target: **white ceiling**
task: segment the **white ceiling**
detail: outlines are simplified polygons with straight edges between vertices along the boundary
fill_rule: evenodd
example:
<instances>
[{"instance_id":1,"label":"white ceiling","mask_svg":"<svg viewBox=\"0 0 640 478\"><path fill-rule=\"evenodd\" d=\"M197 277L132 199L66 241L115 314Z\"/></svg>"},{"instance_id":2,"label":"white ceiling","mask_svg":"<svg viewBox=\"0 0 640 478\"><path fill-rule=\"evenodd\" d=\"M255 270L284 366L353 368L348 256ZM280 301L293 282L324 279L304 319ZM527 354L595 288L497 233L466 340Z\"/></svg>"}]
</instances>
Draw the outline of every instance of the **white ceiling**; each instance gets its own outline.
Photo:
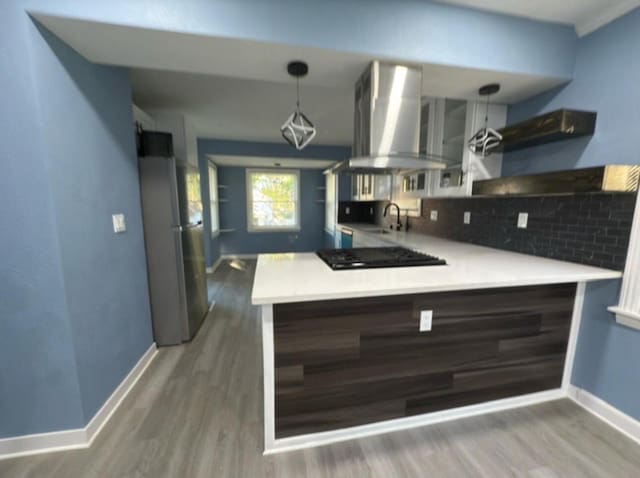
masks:
<instances>
[{"instance_id":1,"label":"white ceiling","mask_svg":"<svg viewBox=\"0 0 640 478\"><path fill-rule=\"evenodd\" d=\"M181 112L191 118L200 137L279 141L279 128L294 107L294 83L286 71L286 64L293 59L303 59L309 63L310 73L302 82L303 110L318 127L317 144L350 144L353 117L352 92L355 81L373 57L364 55L313 48L152 30L66 18L37 15L38 20L87 59L96 63L131 67L135 100L143 109ZM423 64L423 94L429 96L476 99L478 87L490 82L499 82L502 86L501 92L492 99L496 102L510 103L522 100L561 84L564 79L428 64Z\"/></svg>"},{"instance_id":2,"label":"white ceiling","mask_svg":"<svg viewBox=\"0 0 640 478\"><path fill-rule=\"evenodd\" d=\"M185 113L194 125L199 137L262 141L281 140L279 129L295 108L296 94L295 84L290 78L284 83L162 71L134 69L131 73L135 104L148 112L158 110ZM301 85L301 109L318 128L314 144L350 145L352 137L353 109L353 93L350 87L328 87L309 85L303 81Z\"/></svg>"},{"instance_id":3,"label":"white ceiling","mask_svg":"<svg viewBox=\"0 0 640 478\"><path fill-rule=\"evenodd\" d=\"M640 0L537 0L533 1L517 0L437 0L437 2L457 5L546 21L569 24L574 26L578 35L583 36L640 6Z\"/></svg>"},{"instance_id":4,"label":"white ceiling","mask_svg":"<svg viewBox=\"0 0 640 478\"><path fill-rule=\"evenodd\" d=\"M195 127L199 137L259 141L277 141L281 140L279 128L292 112L295 106L295 82L287 75L279 82L157 70L131 69L134 102L145 111L179 112L187 115ZM353 109L353 86L355 79L347 78L341 86L320 86L305 79L301 80L301 109L318 128L314 144L350 145L352 141ZM525 78L485 71L475 72L460 70L452 76L448 67L425 67L423 92L436 96L477 99L476 85L496 81L509 85L509 90L502 94L502 101L516 99L526 91L551 88L559 83L555 80Z\"/></svg>"}]
</instances>

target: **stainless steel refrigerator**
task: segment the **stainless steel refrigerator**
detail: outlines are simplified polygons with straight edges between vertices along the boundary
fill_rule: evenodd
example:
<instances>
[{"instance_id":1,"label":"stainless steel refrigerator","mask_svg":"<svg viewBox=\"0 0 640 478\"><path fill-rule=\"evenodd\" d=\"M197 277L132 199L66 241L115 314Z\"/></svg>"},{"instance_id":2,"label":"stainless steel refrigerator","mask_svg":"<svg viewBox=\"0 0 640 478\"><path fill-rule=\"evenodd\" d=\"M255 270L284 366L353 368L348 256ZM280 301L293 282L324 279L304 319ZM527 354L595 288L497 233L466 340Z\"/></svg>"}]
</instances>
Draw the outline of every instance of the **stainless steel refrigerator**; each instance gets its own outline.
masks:
<instances>
[{"instance_id":1,"label":"stainless steel refrigerator","mask_svg":"<svg viewBox=\"0 0 640 478\"><path fill-rule=\"evenodd\" d=\"M193 338L204 320L208 307L205 258L204 253L204 231L202 221L202 205L199 173L197 168L184 164L173 157L173 151L171 133L141 132L139 139L139 168L149 288L155 341L159 346L180 344Z\"/></svg>"}]
</instances>

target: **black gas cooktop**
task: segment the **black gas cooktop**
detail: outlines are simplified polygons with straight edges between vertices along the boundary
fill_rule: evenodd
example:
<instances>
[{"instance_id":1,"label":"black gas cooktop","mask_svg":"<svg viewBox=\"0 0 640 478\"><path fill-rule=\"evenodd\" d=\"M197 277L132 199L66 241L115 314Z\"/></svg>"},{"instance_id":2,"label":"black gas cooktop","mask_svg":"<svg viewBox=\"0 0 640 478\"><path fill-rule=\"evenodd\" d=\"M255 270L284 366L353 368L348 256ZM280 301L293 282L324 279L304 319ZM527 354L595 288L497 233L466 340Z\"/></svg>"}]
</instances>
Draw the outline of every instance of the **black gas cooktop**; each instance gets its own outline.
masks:
<instances>
[{"instance_id":1,"label":"black gas cooktop","mask_svg":"<svg viewBox=\"0 0 640 478\"><path fill-rule=\"evenodd\" d=\"M372 247L370 248L332 249L317 250L317 255L334 270L346 270L376 268L403 267L416 266L446 265L446 261L439 258L400 247Z\"/></svg>"}]
</instances>

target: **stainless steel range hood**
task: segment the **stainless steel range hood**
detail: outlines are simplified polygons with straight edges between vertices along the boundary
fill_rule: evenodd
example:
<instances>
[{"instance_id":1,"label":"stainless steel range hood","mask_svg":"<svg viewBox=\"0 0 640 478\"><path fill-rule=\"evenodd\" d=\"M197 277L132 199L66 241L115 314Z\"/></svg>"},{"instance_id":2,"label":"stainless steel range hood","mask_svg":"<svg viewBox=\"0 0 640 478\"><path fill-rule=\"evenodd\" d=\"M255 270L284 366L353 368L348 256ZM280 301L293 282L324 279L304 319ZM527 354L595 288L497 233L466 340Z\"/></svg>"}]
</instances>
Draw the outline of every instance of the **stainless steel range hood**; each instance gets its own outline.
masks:
<instances>
[{"instance_id":1,"label":"stainless steel range hood","mask_svg":"<svg viewBox=\"0 0 640 478\"><path fill-rule=\"evenodd\" d=\"M430 169L446 169L446 162L441 158L419 154L422 74L421 68L373 61L357 82L355 88L355 105L353 157L335 166L333 172L351 173L392 174L400 172Z\"/></svg>"}]
</instances>

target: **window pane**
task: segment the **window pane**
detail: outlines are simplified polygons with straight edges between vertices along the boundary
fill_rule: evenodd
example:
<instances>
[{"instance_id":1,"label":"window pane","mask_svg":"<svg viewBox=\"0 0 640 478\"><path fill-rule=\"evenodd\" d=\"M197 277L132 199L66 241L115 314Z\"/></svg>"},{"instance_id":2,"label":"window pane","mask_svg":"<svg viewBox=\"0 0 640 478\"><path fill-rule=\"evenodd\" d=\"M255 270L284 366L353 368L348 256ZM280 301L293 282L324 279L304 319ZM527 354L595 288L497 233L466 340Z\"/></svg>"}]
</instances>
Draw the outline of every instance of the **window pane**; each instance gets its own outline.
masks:
<instances>
[{"instance_id":1,"label":"window pane","mask_svg":"<svg viewBox=\"0 0 640 478\"><path fill-rule=\"evenodd\" d=\"M253 202L253 225L260 227L268 226L275 227L295 227L297 218L296 209L296 203L292 202L281 202L277 203L271 202Z\"/></svg>"},{"instance_id":2,"label":"window pane","mask_svg":"<svg viewBox=\"0 0 640 478\"><path fill-rule=\"evenodd\" d=\"M289 174L265 173L263 174L252 174L253 201L294 202L296 199L296 175Z\"/></svg>"},{"instance_id":3,"label":"window pane","mask_svg":"<svg viewBox=\"0 0 640 478\"><path fill-rule=\"evenodd\" d=\"M278 229L297 228L299 219L298 209L299 181L298 174L286 172L261 172L253 171L249 175L250 193L249 198L252 202L249 207L250 215L249 221L250 227L261 229Z\"/></svg>"}]
</instances>

